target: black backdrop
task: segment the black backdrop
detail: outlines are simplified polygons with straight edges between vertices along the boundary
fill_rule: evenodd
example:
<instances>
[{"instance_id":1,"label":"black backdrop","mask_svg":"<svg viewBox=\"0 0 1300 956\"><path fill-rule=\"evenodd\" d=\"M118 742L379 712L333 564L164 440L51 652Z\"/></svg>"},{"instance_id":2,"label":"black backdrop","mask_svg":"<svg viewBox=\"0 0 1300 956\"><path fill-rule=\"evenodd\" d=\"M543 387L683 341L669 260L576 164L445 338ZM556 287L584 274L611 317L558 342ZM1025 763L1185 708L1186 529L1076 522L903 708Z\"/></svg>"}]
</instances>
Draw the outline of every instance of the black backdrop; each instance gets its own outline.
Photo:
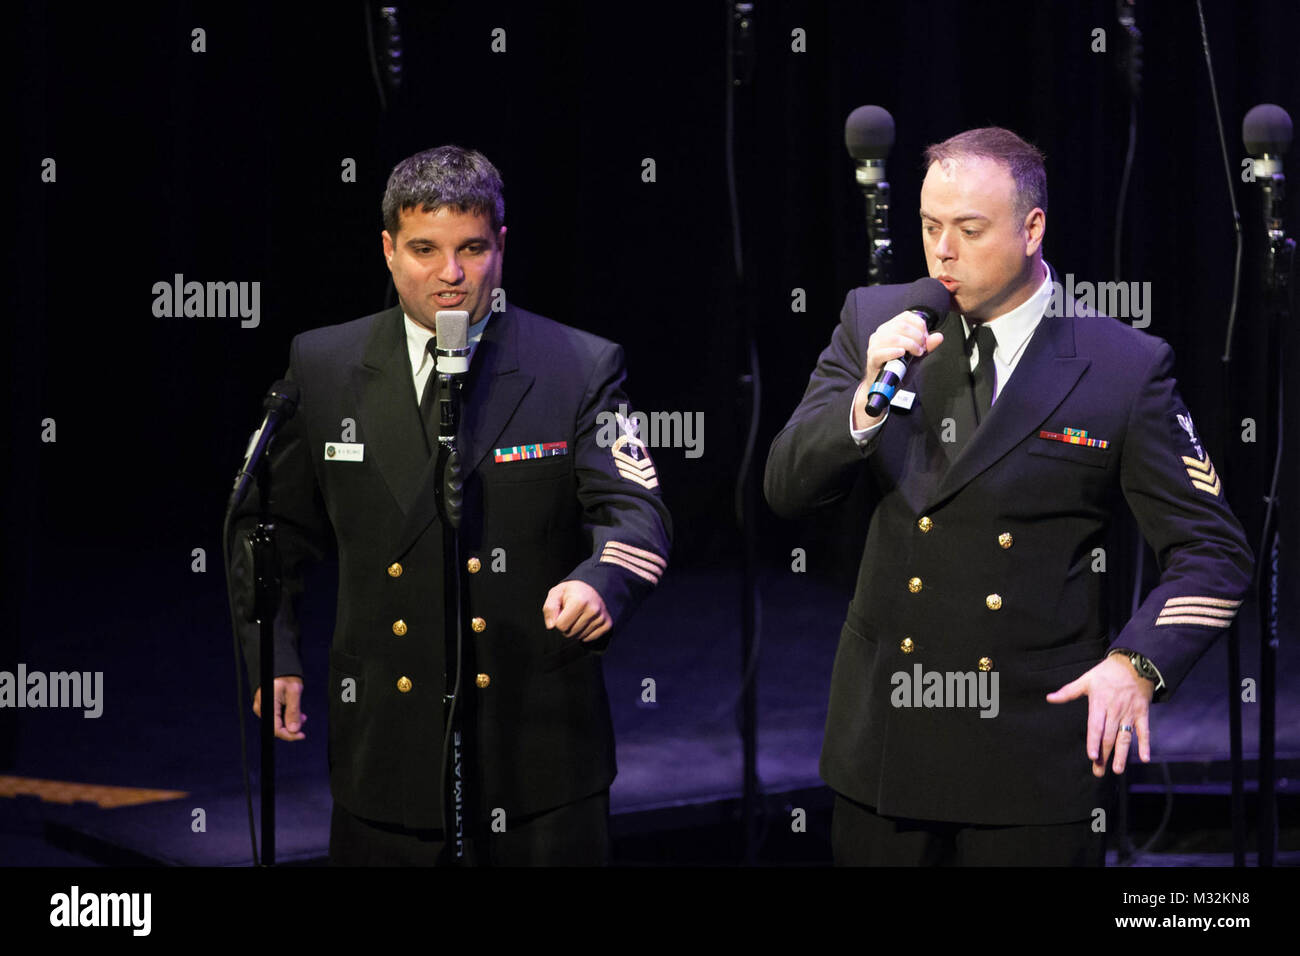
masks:
<instances>
[{"instance_id":1,"label":"black backdrop","mask_svg":"<svg viewBox=\"0 0 1300 956\"><path fill-rule=\"evenodd\" d=\"M11 37L16 274L11 283L6 585L10 612L3 661L22 659L55 617L49 581L110 563L156 567L160 589L188 574L192 548L207 549L210 587L219 587L220 510L267 385L284 373L291 336L310 327L349 320L384 307L389 282L380 253L380 198L389 169L406 154L448 141L483 150L504 173L509 231L504 284L517 304L617 340L627 348L630 394L641 408L705 413L704 456L694 460L666 448L656 456L677 529L676 568L734 561L738 536L730 519L740 423L735 395L739 356L724 157L727 3L400 3L405 86L382 106L367 47L364 5L198 4L22 7ZM740 203L764 379L758 469L771 437L794 407L848 289L865 281L865 223L841 133L847 112L864 102L886 106L899 124L891 164L897 280L925 274L915 217L923 146L974 125L1008 125L1046 151L1050 198L1046 256L1061 272L1096 281L1111 278L1111 241L1128 118L1114 2L826 3L759 0L752 108L742 108L737 133ZM1147 54L1121 279L1153 283L1152 332L1174 345L1182 390L1253 540L1262 514L1264 449L1221 427L1220 357L1230 297L1234 232L1194 3L1139 3ZM1257 102L1276 102L1300 117L1300 7L1291 0L1207 1L1205 11L1246 244L1233 420L1256 418L1261 435L1275 424L1261 385L1266 355L1255 295L1262 229L1255 190L1240 181L1242 115ZM262 282L260 327L244 330L237 319L154 318L152 285L177 273L189 279ZM810 570L839 575L853 550L835 516L797 527L760 510L765 558L779 562L795 542L809 546ZM1290 502L1283 531L1293 568L1299 509ZM1109 53L1091 52L1095 27L1106 29ZM806 289L807 312L790 312L793 288ZM57 183L40 181L43 158L57 161ZM40 441L43 419L56 420L57 443ZM206 30L206 53L191 52L193 28ZM356 183L341 181L343 159L356 159ZM641 181L643 158L655 159L657 182ZM1286 222L1300 227L1300 207L1292 190ZM806 30L806 53L791 50L794 29ZM1295 488L1293 439L1283 487ZM490 50L496 27L505 29L505 53Z\"/></svg>"}]
</instances>

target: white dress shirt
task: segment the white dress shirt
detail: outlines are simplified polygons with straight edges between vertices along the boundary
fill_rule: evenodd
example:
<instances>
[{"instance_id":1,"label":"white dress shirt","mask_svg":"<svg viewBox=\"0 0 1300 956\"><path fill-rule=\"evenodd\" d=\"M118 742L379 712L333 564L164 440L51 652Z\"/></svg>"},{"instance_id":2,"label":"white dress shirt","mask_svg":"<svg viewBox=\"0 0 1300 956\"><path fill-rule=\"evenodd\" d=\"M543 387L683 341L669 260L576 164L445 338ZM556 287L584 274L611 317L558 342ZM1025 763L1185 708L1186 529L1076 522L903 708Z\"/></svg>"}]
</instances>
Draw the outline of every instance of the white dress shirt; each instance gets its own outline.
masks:
<instances>
[{"instance_id":1,"label":"white dress shirt","mask_svg":"<svg viewBox=\"0 0 1300 956\"><path fill-rule=\"evenodd\" d=\"M414 379L417 406L422 398L425 385L436 363L433 356L429 354L427 344L434 336L433 332L404 314L408 351ZM471 352L470 357L472 362L473 353L492 314L490 310L483 318L469 327L467 336Z\"/></svg>"},{"instance_id":2,"label":"white dress shirt","mask_svg":"<svg viewBox=\"0 0 1300 956\"><path fill-rule=\"evenodd\" d=\"M998 398L1023 354L1026 346L1044 315L1053 291L1049 270L1044 266L1045 277L1038 289L1022 304L1009 312L986 321L985 325L994 333L996 344L993 357L995 372L993 402ZM870 388L870 383L863 382L859 386L850 414L849 428L852 436L860 446L865 446L888 418L889 406L878 422L864 429L854 429L853 410L863 398L863 389ZM974 371L980 358L978 345L972 347L970 358L970 370ZM965 337L969 337L971 327L963 314L962 324Z\"/></svg>"}]
</instances>

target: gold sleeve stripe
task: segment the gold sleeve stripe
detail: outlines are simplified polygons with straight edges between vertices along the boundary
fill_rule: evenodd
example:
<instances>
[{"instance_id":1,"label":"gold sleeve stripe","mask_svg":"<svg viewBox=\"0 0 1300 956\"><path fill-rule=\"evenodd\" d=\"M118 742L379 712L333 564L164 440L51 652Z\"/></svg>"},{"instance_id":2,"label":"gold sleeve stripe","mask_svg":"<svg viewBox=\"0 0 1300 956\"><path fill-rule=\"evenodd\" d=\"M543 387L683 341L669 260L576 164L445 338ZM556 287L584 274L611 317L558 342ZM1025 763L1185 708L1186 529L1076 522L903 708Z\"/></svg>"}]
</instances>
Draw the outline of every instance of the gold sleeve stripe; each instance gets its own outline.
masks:
<instances>
[{"instance_id":1,"label":"gold sleeve stripe","mask_svg":"<svg viewBox=\"0 0 1300 956\"><path fill-rule=\"evenodd\" d=\"M643 559L655 565L661 572L666 569L666 560L654 552L638 548L622 542L611 540L604 545L605 550L613 549L622 552L626 555Z\"/></svg>"},{"instance_id":2,"label":"gold sleeve stripe","mask_svg":"<svg viewBox=\"0 0 1300 956\"><path fill-rule=\"evenodd\" d=\"M1216 607L1235 610L1241 605L1242 601L1200 596L1171 597L1165 602L1164 609L1186 605L1200 605L1208 607Z\"/></svg>"},{"instance_id":3,"label":"gold sleeve stripe","mask_svg":"<svg viewBox=\"0 0 1300 956\"><path fill-rule=\"evenodd\" d=\"M1230 623L1230 619L1197 616L1192 614L1181 614L1177 615L1163 615L1154 623L1158 626L1181 624L1197 624L1221 628L1225 627Z\"/></svg>"},{"instance_id":4,"label":"gold sleeve stripe","mask_svg":"<svg viewBox=\"0 0 1300 956\"><path fill-rule=\"evenodd\" d=\"M643 471L654 472L654 466L653 461L649 458L647 452L647 457L641 460L636 459L617 448L612 450L612 455L618 463Z\"/></svg>"},{"instance_id":5,"label":"gold sleeve stripe","mask_svg":"<svg viewBox=\"0 0 1300 956\"><path fill-rule=\"evenodd\" d=\"M659 579L658 575L648 571L615 553L606 551L599 559L599 563L608 563L621 566L634 573L653 584L657 584Z\"/></svg>"},{"instance_id":6,"label":"gold sleeve stripe","mask_svg":"<svg viewBox=\"0 0 1300 956\"><path fill-rule=\"evenodd\" d=\"M664 569L653 563L620 552L616 549L606 547L602 553L602 560L606 558L617 558L619 562L625 566L636 566L644 571L657 577L662 574Z\"/></svg>"},{"instance_id":7,"label":"gold sleeve stripe","mask_svg":"<svg viewBox=\"0 0 1300 956\"><path fill-rule=\"evenodd\" d=\"M622 477L639 484L648 489L656 488L659 484L656 477L651 476L648 480L639 473L620 465L618 468L619 473Z\"/></svg>"},{"instance_id":8,"label":"gold sleeve stripe","mask_svg":"<svg viewBox=\"0 0 1300 956\"><path fill-rule=\"evenodd\" d=\"M1204 462L1188 456L1181 456L1182 462L1187 466L1186 470L1194 488L1204 491L1218 497L1221 492L1222 484L1208 456Z\"/></svg>"},{"instance_id":9,"label":"gold sleeve stripe","mask_svg":"<svg viewBox=\"0 0 1300 956\"><path fill-rule=\"evenodd\" d=\"M1167 620L1175 617L1191 615L1219 621L1225 626L1235 618L1233 613L1198 607L1189 606L1165 611L1157 617L1156 624L1162 624Z\"/></svg>"},{"instance_id":10,"label":"gold sleeve stripe","mask_svg":"<svg viewBox=\"0 0 1300 956\"><path fill-rule=\"evenodd\" d=\"M1219 497L1221 490L1221 482L1217 477L1212 485L1200 481L1194 480L1192 482L1193 487Z\"/></svg>"}]
</instances>

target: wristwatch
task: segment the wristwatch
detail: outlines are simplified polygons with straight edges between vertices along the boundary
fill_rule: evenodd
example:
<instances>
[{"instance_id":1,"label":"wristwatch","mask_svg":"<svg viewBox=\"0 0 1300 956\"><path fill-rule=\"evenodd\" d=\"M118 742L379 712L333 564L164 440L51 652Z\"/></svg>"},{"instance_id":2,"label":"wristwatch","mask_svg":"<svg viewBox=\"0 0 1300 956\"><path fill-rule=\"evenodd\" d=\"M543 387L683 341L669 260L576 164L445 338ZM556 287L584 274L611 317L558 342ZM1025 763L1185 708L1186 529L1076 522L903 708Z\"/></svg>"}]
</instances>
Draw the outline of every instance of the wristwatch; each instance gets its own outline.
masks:
<instances>
[{"instance_id":1,"label":"wristwatch","mask_svg":"<svg viewBox=\"0 0 1300 956\"><path fill-rule=\"evenodd\" d=\"M1153 682L1157 692L1164 687L1164 682L1160 673L1150 659L1130 649L1124 648L1112 648L1107 655L1121 654L1125 655L1140 676Z\"/></svg>"}]
</instances>

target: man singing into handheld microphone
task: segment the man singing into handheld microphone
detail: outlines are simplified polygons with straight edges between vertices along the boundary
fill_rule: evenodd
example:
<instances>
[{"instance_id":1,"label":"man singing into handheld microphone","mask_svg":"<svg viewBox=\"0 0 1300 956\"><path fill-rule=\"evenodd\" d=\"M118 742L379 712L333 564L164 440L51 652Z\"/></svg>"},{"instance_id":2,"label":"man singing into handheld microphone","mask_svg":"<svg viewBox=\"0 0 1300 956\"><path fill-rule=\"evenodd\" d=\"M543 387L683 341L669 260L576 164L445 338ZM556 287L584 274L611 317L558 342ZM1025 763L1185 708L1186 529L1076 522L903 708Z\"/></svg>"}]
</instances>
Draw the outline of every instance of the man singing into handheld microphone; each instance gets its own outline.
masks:
<instances>
[{"instance_id":1,"label":"man singing into handheld microphone","mask_svg":"<svg viewBox=\"0 0 1300 956\"><path fill-rule=\"evenodd\" d=\"M1080 306L1065 308L1041 252L1046 228L1046 179L1041 152L1006 129L966 131L928 149L919 214L930 280L853 290L797 409L772 444L765 475L765 497L782 517L800 516L846 495L863 468L879 493L834 666L820 773L835 793L833 844L836 863L878 865L1102 865L1105 847L1097 810L1108 810L1107 770L1122 773L1134 742L1141 760L1150 760L1149 703L1167 697L1234 617L1249 583L1253 558L1172 376L1173 354L1166 342ZM1158 559L1161 578L1112 643L1102 614L1103 579L1091 566L1122 496ZM890 401L873 414L868 404L883 365L906 356L910 361Z\"/></svg>"},{"instance_id":2,"label":"man singing into handheld microphone","mask_svg":"<svg viewBox=\"0 0 1300 956\"><path fill-rule=\"evenodd\" d=\"M399 298L398 306L358 320L301 333L292 342L288 376L300 387L299 409L275 441L271 498L284 568L284 602L276 619L275 735L290 742L305 737L296 602L304 565L337 546L340 586L327 687L331 794L330 861L358 865L429 864L448 860L442 780L446 678L443 526L435 492L439 418L435 353L439 312L462 311L471 350L456 441L464 487L459 536L465 641L472 642L473 671L459 696L474 720L466 771L477 863L595 865L607 862L609 788L615 774L614 740L600 657L617 628L665 572L671 528L653 463L627 412L621 347L506 303L501 283L506 228L500 175L483 154L445 145L405 159L392 170L383 199L382 250ZM256 712L261 710L257 627L242 630ZM253 494L238 526L246 529L258 511ZM236 567L234 578L247 588L247 571Z\"/></svg>"}]
</instances>

